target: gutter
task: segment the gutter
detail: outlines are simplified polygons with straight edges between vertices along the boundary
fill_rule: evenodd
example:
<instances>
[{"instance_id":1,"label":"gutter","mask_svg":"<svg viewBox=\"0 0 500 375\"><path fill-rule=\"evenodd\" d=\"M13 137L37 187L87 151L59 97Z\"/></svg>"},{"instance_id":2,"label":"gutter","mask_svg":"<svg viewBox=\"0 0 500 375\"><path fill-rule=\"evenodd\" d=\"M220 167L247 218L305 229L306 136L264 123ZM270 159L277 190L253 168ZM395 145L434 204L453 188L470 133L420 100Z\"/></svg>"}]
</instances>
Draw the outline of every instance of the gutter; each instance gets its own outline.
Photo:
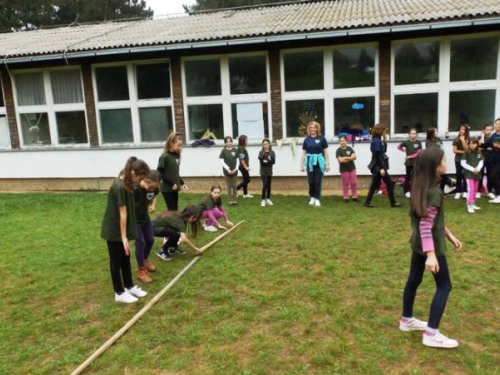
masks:
<instances>
[{"instance_id":1,"label":"gutter","mask_svg":"<svg viewBox=\"0 0 500 375\"><path fill-rule=\"evenodd\" d=\"M401 32L435 30L449 28L455 28L470 27L488 25L500 25L500 17L471 20L448 21L411 25L405 25L385 27L376 27L342 31L320 32L267 36L269 37L246 38L223 41L195 42L155 46L133 47L115 48L93 51L71 52L36 56L12 58L5 58L3 62L7 64L27 63L40 61L61 60L123 54L131 54L153 52L160 52L178 50L189 50L216 47L272 43L287 41L312 40L373 34L396 34Z\"/></svg>"}]
</instances>

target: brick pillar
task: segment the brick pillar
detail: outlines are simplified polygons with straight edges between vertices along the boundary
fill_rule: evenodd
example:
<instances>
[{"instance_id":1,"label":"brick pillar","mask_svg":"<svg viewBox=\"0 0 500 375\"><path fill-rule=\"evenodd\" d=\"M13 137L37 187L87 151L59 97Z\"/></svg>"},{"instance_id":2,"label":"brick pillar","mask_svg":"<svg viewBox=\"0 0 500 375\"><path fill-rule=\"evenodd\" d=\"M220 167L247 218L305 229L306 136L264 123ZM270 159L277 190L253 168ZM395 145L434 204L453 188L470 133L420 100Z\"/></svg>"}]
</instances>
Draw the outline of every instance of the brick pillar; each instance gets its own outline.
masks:
<instances>
[{"instance_id":1,"label":"brick pillar","mask_svg":"<svg viewBox=\"0 0 500 375\"><path fill-rule=\"evenodd\" d=\"M20 141L17 123L16 111L15 107L13 91L12 84L10 77L6 69L2 68L1 72L1 76L3 87L7 117L10 135L11 149L20 149Z\"/></svg>"},{"instance_id":2,"label":"brick pillar","mask_svg":"<svg viewBox=\"0 0 500 375\"><path fill-rule=\"evenodd\" d=\"M180 57L173 57L170 59L171 73L172 84L173 94L172 92L173 100L173 106L175 126L175 130L181 134L185 143L186 141L186 133L184 113L183 97L182 82Z\"/></svg>"},{"instance_id":3,"label":"brick pillar","mask_svg":"<svg viewBox=\"0 0 500 375\"><path fill-rule=\"evenodd\" d=\"M385 125L390 129L391 127L391 41L388 39L382 39L379 44L379 122Z\"/></svg>"},{"instance_id":4,"label":"brick pillar","mask_svg":"<svg viewBox=\"0 0 500 375\"><path fill-rule=\"evenodd\" d=\"M83 63L81 66L84 91L85 102L88 125L89 133L89 141L91 147L99 147L99 138L97 126L95 99L94 95L93 86L91 66L89 63Z\"/></svg>"},{"instance_id":5,"label":"brick pillar","mask_svg":"<svg viewBox=\"0 0 500 375\"><path fill-rule=\"evenodd\" d=\"M270 76L271 98L272 124L273 136L274 140L283 138L282 108L281 87L280 64L280 59L279 50L273 49L269 51Z\"/></svg>"}]
</instances>

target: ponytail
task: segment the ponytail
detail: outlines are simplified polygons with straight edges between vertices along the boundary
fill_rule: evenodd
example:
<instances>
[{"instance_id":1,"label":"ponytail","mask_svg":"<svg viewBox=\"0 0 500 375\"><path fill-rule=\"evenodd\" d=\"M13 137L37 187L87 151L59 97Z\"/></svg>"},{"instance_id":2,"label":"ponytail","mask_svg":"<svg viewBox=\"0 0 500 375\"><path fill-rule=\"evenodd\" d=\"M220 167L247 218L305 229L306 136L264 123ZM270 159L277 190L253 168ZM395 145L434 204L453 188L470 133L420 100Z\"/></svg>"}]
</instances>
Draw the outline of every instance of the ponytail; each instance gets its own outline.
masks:
<instances>
[{"instance_id":1,"label":"ponytail","mask_svg":"<svg viewBox=\"0 0 500 375\"><path fill-rule=\"evenodd\" d=\"M123 181L126 189L131 192L133 186L132 174L146 177L150 172L149 166L142 160L138 159L134 156L131 156L127 161L125 166L121 172L120 171L120 176L123 177Z\"/></svg>"}]
</instances>

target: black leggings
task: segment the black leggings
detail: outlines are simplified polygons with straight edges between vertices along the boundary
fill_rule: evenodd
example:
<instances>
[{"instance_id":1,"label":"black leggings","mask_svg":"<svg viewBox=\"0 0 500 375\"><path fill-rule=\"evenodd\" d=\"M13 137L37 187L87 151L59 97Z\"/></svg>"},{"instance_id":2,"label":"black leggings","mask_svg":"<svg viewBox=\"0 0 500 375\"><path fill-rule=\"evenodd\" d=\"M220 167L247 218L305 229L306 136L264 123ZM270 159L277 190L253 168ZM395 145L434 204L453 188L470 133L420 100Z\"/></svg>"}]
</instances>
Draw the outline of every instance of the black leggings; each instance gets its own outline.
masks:
<instances>
[{"instance_id":1,"label":"black leggings","mask_svg":"<svg viewBox=\"0 0 500 375\"><path fill-rule=\"evenodd\" d=\"M309 196L312 198L320 199L321 195L321 191L322 173L320 167L317 165L313 167L313 171L311 173L308 169L307 173L309 188Z\"/></svg>"},{"instance_id":2,"label":"black leggings","mask_svg":"<svg viewBox=\"0 0 500 375\"><path fill-rule=\"evenodd\" d=\"M162 247L163 250L166 251L170 248L176 248L180 237L180 233L174 229L169 227L165 227L161 228L155 227L154 230L154 236L157 237L168 237L167 241Z\"/></svg>"},{"instance_id":3,"label":"black leggings","mask_svg":"<svg viewBox=\"0 0 500 375\"><path fill-rule=\"evenodd\" d=\"M495 165L491 165L491 170L489 173L489 182L492 184L487 188L489 188L491 192L493 189L496 195L500 195L500 163L496 163Z\"/></svg>"},{"instance_id":4,"label":"black leggings","mask_svg":"<svg viewBox=\"0 0 500 375\"><path fill-rule=\"evenodd\" d=\"M449 294L452 288L446 257L444 255L437 257L440 269L437 274L433 274L436 285L436 290L431 304L429 317L427 325L433 329L438 329L443 314L445 309ZM417 290L422 281L423 276L425 269L425 264L427 257L416 252L412 252L410 271L403 295L403 317L409 318L413 316L413 308Z\"/></svg>"},{"instance_id":5,"label":"black leggings","mask_svg":"<svg viewBox=\"0 0 500 375\"><path fill-rule=\"evenodd\" d=\"M241 167L239 169L240 173L241 172L243 180L237 187L237 190L243 189L244 196L248 194L248 185L250 182L251 181L249 173L245 168Z\"/></svg>"},{"instance_id":6,"label":"black leggings","mask_svg":"<svg viewBox=\"0 0 500 375\"><path fill-rule=\"evenodd\" d=\"M143 267L145 265L144 260L148 259L150 251L154 244L154 239L152 223L149 221L142 225L137 225L138 232L137 237L135 243L136 247L135 254L137 263L139 267Z\"/></svg>"},{"instance_id":7,"label":"black leggings","mask_svg":"<svg viewBox=\"0 0 500 375\"><path fill-rule=\"evenodd\" d=\"M463 175L463 169L460 163L461 162L455 162L456 172L456 193L460 193L467 192L465 179Z\"/></svg>"},{"instance_id":8,"label":"black leggings","mask_svg":"<svg viewBox=\"0 0 500 375\"><path fill-rule=\"evenodd\" d=\"M261 175L262 183L263 184L262 191L262 200L266 199L270 199L271 194L271 190L272 176L268 175Z\"/></svg>"},{"instance_id":9,"label":"black leggings","mask_svg":"<svg viewBox=\"0 0 500 375\"><path fill-rule=\"evenodd\" d=\"M126 255L124 247L122 242L107 241L108 250L110 259L110 268L113 287L116 294L122 294L124 291L124 287L128 289L133 287L132 275L131 270L130 255ZM123 277L123 283L121 282Z\"/></svg>"},{"instance_id":10,"label":"black leggings","mask_svg":"<svg viewBox=\"0 0 500 375\"><path fill-rule=\"evenodd\" d=\"M413 174L413 166L406 166L406 175L404 187L404 192L406 193L410 191L411 186L411 182Z\"/></svg>"},{"instance_id":11,"label":"black leggings","mask_svg":"<svg viewBox=\"0 0 500 375\"><path fill-rule=\"evenodd\" d=\"M379 187L382 179L384 181L387 187L388 195L391 205L394 205L396 202L394 196L394 185L387 171L386 171L385 175L381 176L380 172L373 176L373 177L366 200L366 204L370 204L375 192Z\"/></svg>"},{"instance_id":12,"label":"black leggings","mask_svg":"<svg viewBox=\"0 0 500 375\"><path fill-rule=\"evenodd\" d=\"M178 197L179 195L178 191L174 191L176 192L162 192L162 195L165 201L167 208L168 211L178 211Z\"/></svg>"}]
</instances>

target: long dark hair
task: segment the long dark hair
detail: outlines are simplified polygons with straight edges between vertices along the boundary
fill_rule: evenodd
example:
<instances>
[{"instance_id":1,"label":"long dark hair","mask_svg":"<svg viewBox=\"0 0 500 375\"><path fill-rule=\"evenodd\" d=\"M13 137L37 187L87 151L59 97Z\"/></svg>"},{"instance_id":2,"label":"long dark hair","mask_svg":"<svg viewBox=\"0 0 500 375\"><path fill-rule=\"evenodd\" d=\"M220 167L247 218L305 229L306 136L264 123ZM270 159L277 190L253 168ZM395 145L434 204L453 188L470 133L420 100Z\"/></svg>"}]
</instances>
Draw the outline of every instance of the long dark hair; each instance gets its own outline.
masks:
<instances>
[{"instance_id":1,"label":"long dark hair","mask_svg":"<svg viewBox=\"0 0 500 375\"><path fill-rule=\"evenodd\" d=\"M474 138L470 140L469 145L469 152L476 153L476 154L480 152L479 146L479 142L480 143L478 138ZM477 146L475 150L472 150L470 147L471 144L476 144L476 146Z\"/></svg>"},{"instance_id":2,"label":"long dark hair","mask_svg":"<svg viewBox=\"0 0 500 375\"><path fill-rule=\"evenodd\" d=\"M434 127L430 127L432 128L428 128L426 134L426 140L434 144L438 142L438 139L436 135L436 128Z\"/></svg>"},{"instance_id":3,"label":"long dark hair","mask_svg":"<svg viewBox=\"0 0 500 375\"><path fill-rule=\"evenodd\" d=\"M136 158L133 156L128 159L124 168L120 172L120 177L123 177L124 186L129 191L133 190L132 172L133 174L145 177L150 173L150 169L148 165L142 160Z\"/></svg>"},{"instance_id":4,"label":"long dark hair","mask_svg":"<svg viewBox=\"0 0 500 375\"><path fill-rule=\"evenodd\" d=\"M246 147L248 138L246 135L240 135L238 139L238 145L241 147Z\"/></svg>"},{"instance_id":5,"label":"long dark hair","mask_svg":"<svg viewBox=\"0 0 500 375\"><path fill-rule=\"evenodd\" d=\"M421 218L427 216L427 196L430 189L438 185L440 179L437 174L437 170L441 163L444 157L444 151L439 148L429 148L424 150L417 156L414 168L412 182L410 203L411 211L412 213Z\"/></svg>"},{"instance_id":6,"label":"long dark hair","mask_svg":"<svg viewBox=\"0 0 500 375\"><path fill-rule=\"evenodd\" d=\"M193 222L189 223L189 228L191 236L194 238L197 236L200 225L200 213L197 207L193 205L189 205L182 212L170 211L165 212L160 214L159 217L164 218L173 217L177 217L181 218L186 222L190 217L195 216L197 219Z\"/></svg>"},{"instance_id":7,"label":"long dark hair","mask_svg":"<svg viewBox=\"0 0 500 375\"><path fill-rule=\"evenodd\" d=\"M385 125L381 124L376 124L373 128L371 132L371 134L373 138L381 138L385 130L387 129Z\"/></svg>"},{"instance_id":8,"label":"long dark hair","mask_svg":"<svg viewBox=\"0 0 500 375\"><path fill-rule=\"evenodd\" d=\"M464 136L466 141L469 142L470 138L470 126L467 124L460 124L459 129L458 127L459 132L458 137L460 136L460 129L463 127L465 130Z\"/></svg>"}]
</instances>

